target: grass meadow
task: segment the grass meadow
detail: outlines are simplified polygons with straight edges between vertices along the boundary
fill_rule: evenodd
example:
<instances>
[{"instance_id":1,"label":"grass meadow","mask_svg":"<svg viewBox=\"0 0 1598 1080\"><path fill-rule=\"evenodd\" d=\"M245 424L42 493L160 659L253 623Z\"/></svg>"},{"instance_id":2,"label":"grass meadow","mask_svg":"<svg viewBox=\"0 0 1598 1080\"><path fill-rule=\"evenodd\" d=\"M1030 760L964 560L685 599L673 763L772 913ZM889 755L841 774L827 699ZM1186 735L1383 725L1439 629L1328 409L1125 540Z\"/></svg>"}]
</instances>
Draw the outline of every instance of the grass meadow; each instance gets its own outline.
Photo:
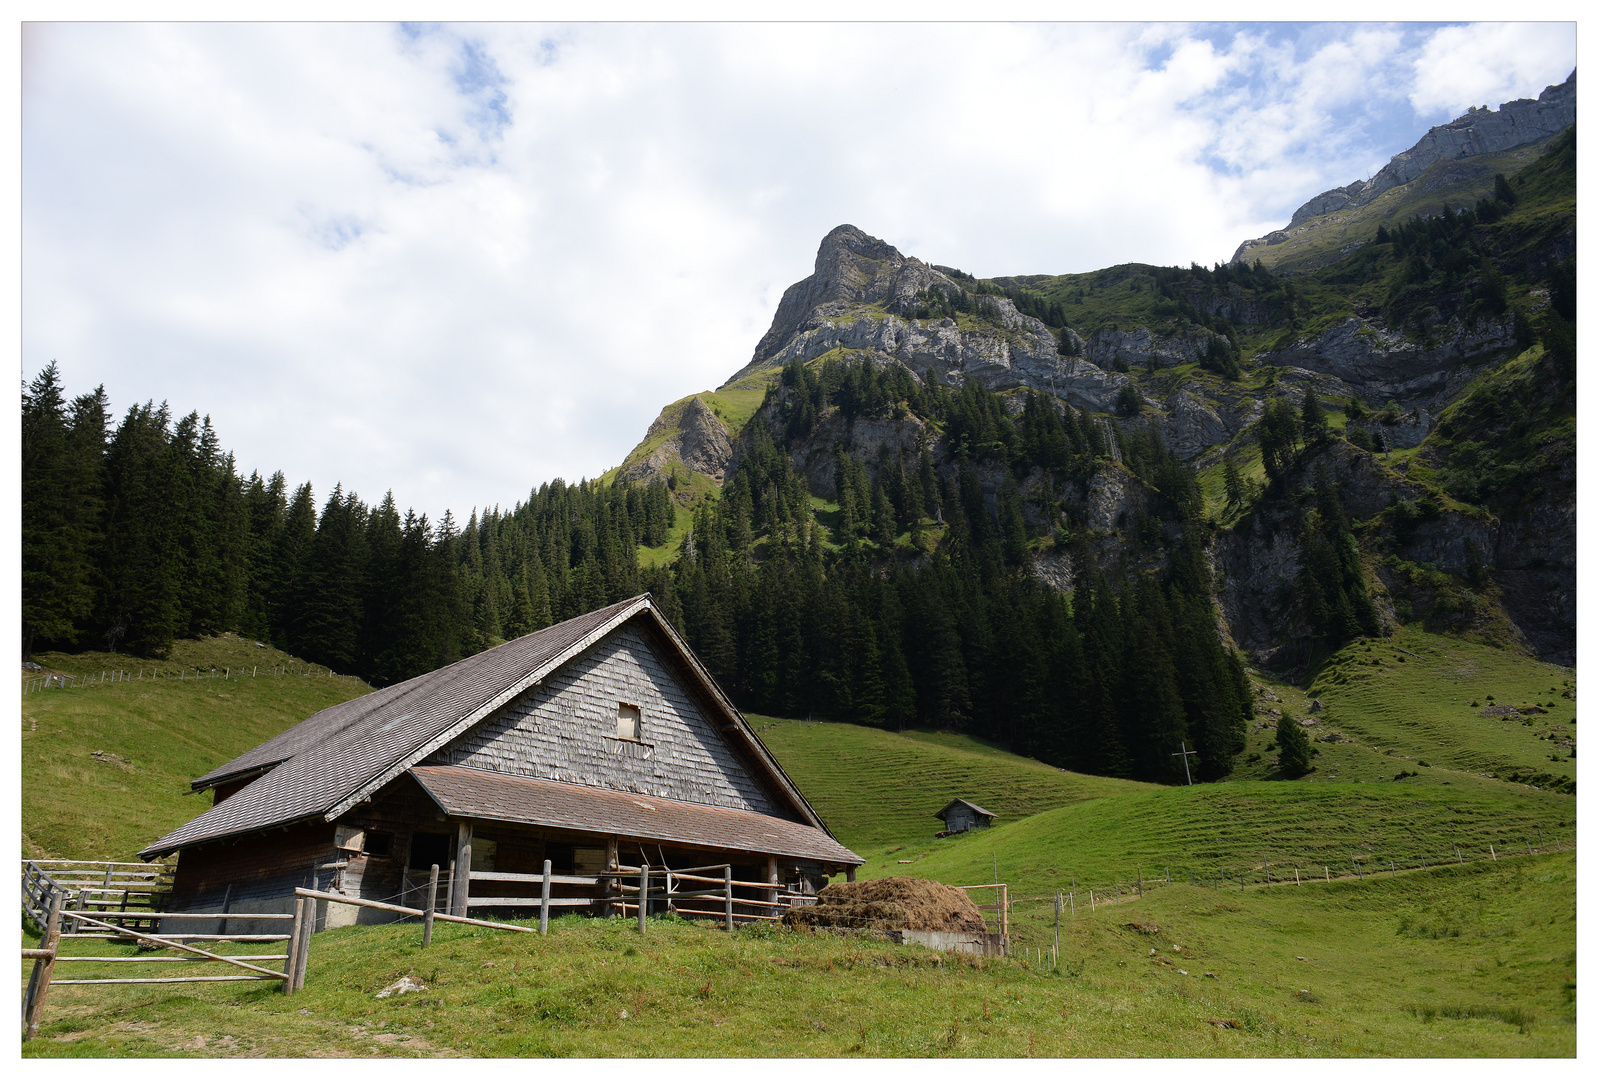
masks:
<instances>
[{"instance_id":1,"label":"grass meadow","mask_svg":"<svg viewBox=\"0 0 1598 1080\"><path fill-rule=\"evenodd\" d=\"M1028 958L1028 950L1052 946L1052 926L1034 919L1017 926L1017 956L984 960L853 938L765 929L720 930L671 918L652 921L642 936L631 921L557 918L547 938L439 924L426 951L415 924L343 928L315 936L304 992L287 997L261 984L55 988L40 1037L24 1046L24 1056L238 1056L1052 1057L1571 1056L1575 1050L1575 858L1568 853L1352 880L1231 892L1180 885L1062 919L1059 966ZM377 992L408 975L426 989L380 999ZM97 965L81 964L75 974L90 978Z\"/></svg>"},{"instance_id":2,"label":"grass meadow","mask_svg":"<svg viewBox=\"0 0 1598 1080\"><path fill-rule=\"evenodd\" d=\"M416 925L348 927L315 935L305 992L285 997L263 983L53 988L31 1056L1314 1057L1565 1057L1575 1054L1575 796L1505 779L1514 769L1570 778L1574 767L1548 759L1551 730L1574 735L1574 674L1488 648L1407 630L1387 642L1355 643L1320 666L1306 690L1261 678L1260 718L1231 782L1172 788L1067 772L955 733L749 717L840 840L867 858L863 876L909 875L964 885L1002 879L1012 887L1012 956L984 960L848 937L749 927L732 933L667 917L643 934L623 920L557 919L548 938L442 925L424 952ZM265 673L294 659L230 636L181 644L168 667L265 668L253 678L153 680L22 696L23 855L123 859L205 807L187 782L313 712L367 689L354 681ZM1272 708L1304 715L1317 698L1315 771L1298 782L1274 773ZM996 828L939 840L935 811L960 796L998 814ZM41 656L51 670L82 675L128 664L124 657ZM1480 715L1488 702L1541 708L1529 724ZM74 978L126 974L125 965L71 964ZM381 999L375 993L408 974L427 989ZM72 942L78 955L132 954L130 946ZM1053 962L1055 894L1065 894L1058 965Z\"/></svg>"}]
</instances>

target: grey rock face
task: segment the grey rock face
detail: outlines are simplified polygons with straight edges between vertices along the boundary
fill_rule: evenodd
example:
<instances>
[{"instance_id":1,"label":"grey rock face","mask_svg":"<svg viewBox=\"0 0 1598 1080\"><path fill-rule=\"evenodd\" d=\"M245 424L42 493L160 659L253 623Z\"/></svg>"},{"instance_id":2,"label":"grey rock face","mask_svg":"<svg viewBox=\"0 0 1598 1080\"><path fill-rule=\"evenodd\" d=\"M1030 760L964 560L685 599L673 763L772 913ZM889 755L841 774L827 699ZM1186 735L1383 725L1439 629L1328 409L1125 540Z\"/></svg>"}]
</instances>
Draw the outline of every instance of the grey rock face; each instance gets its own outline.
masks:
<instances>
[{"instance_id":1,"label":"grey rock face","mask_svg":"<svg viewBox=\"0 0 1598 1080\"><path fill-rule=\"evenodd\" d=\"M961 287L948 275L846 224L829 233L818 252L815 273L786 290L770 328L757 347L751 362L733 376L731 382L761 368L807 361L839 348L864 354L877 362L899 362L923 377L930 373L946 384L957 386L969 377L996 391L1026 386L1097 411L1109 410L1128 379L1122 374L1104 371L1090 360L1062 355L1053 333L1039 320L1019 313L1010 299L988 295L974 297L978 325L962 327L952 318L921 320L904 316L915 309L919 291L955 291Z\"/></svg>"},{"instance_id":2,"label":"grey rock face","mask_svg":"<svg viewBox=\"0 0 1598 1080\"><path fill-rule=\"evenodd\" d=\"M1412 148L1394 156L1354 197L1353 205L1365 205L1384 192L1419 177L1434 161L1468 157L1510 149L1560 132L1576 121L1576 74L1574 70L1564 83L1547 87L1537 100L1521 99L1504 103L1498 110L1474 109L1449 123L1431 128Z\"/></svg>"},{"instance_id":3,"label":"grey rock face","mask_svg":"<svg viewBox=\"0 0 1598 1080\"><path fill-rule=\"evenodd\" d=\"M751 363L732 378L737 379L749 371L777 362L775 357L793 335L823 308L830 314L841 314L851 306L889 301L910 301L918 291L934 287L959 288L951 278L916 259L903 257L894 247L850 225L840 225L825 236L818 250L813 274L786 289L770 328L757 345Z\"/></svg>"},{"instance_id":4,"label":"grey rock face","mask_svg":"<svg viewBox=\"0 0 1598 1080\"><path fill-rule=\"evenodd\" d=\"M1367 320L1354 316L1314 337L1299 339L1285 349L1258 354L1265 362L1332 375L1369 396L1403 400L1448 389L1451 374L1461 368L1482 364L1515 347L1513 327L1509 320L1480 320L1472 330L1456 320L1435 330L1435 344L1425 347Z\"/></svg>"},{"instance_id":5,"label":"grey rock face","mask_svg":"<svg viewBox=\"0 0 1598 1080\"><path fill-rule=\"evenodd\" d=\"M1397 423L1389 424L1371 421L1352 425L1381 436L1387 449L1408 449L1420 445L1435 426L1435 419L1426 408L1421 407L1400 417Z\"/></svg>"},{"instance_id":6,"label":"grey rock face","mask_svg":"<svg viewBox=\"0 0 1598 1080\"><path fill-rule=\"evenodd\" d=\"M726 426L702 400L696 397L687 400L680 410L668 408L651 424L645 442L665 436L647 458L627 465L619 474L621 480L646 482L667 475L674 461L680 461L689 468L721 482L733 456L730 434Z\"/></svg>"},{"instance_id":7,"label":"grey rock face","mask_svg":"<svg viewBox=\"0 0 1598 1080\"><path fill-rule=\"evenodd\" d=\"M1209 447L1228 442L1234 433L1211 403L1183 388L1173 394L1166 402L1166 416L1162 425L1162 435L1169 449L1184 461L1196 456Z\"/></svg>"},{"instance_id":8,"label":"grey rock face","mask_svg":"<svg viewBox=\"0 0 1598 1080\"><path fill-rule=\"evenodd\" d=\"M1290 228L1309 218L1341 209L1349 205L1367 186L1367 182L1357 180L1343 187L1330 189L1310 200L1295 211L1289 223ZM1279 231L1270 235L1285 238L1286 234Z\"/></svg>"},{"instance_id":9,"label":"grey rock face","mask_svg":"<svg viewBox=\"0 0 1598 1080\"><path fill-rule=\"evenodd\" d=\"M1393 157L1374 177L1321 193L1298 208L1291 217L1288 230L1320 216L1367 205L1387 191L1417 179L1434 163L1495 153L1542 140L1556 134L1576 122L1576 74L1574 70L1564 83L1547 87L1537 99L1520 99L1502 104L1499 109L1474 108L1449 123L1431 128L1415 145ZM1279 230L1241 244L1231 260L1235 264L1247 259L1252 249L1283 243L1289 238L1287 231Z\"/></svg>"},{"instance_id":10,"label":"grey rock face","mask_svg":"<svg viewBox=\"0 0 1598 1080\"><path fill-rule=\"evenodd\" d=\"M1085 357L1099 368L1110 369L1119 361L1131 367L1168 367L1201 360L1207 352L1212 333L1200 327L1194 327L1179 335L1162 335L1154 333L1147 327L1137 327L1131 330L1103 329L1098 331L1087 341Z\"/></svg>"},{"instance_id":11,"label":"grey rock face","mask_svg":"<svg viewBox=\"0 0 1598 1080\"><path fill-rule=\"evenodd\" d=\"M1523 506L1515 516L1502 521L1492 559L1504 594L1504 606L1528 641L1545 661L1573 667L1576 657L1576 465L1573 457L1557 475L1545 479L1543 492Z\"/></svg>"}]
</instances>

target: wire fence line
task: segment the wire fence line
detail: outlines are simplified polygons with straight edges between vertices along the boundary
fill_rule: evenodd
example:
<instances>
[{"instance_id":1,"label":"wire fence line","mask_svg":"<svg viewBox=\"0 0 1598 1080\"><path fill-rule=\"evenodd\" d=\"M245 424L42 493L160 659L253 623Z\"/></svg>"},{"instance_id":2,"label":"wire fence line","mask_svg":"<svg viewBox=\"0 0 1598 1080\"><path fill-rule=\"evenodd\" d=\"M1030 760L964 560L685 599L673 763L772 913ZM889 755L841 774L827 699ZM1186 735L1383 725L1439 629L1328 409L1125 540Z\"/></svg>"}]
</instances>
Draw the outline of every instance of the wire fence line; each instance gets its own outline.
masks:
<instances>
[{"instance_id":1,"label":"wire fence line","mask_svg":"<svg viewBox=\"0 0 1598 1080\"><path fill-rule=\"evenodd\" d=\"M1138 870L1127 878L1104 883L1080 882L1075 878L1051 895L1018 897L1011 901L1011 908L1038 905L1048 909L1058 904L1062 914L1073 914L1138 899L1145 890L1183 884L1222 890L1231 889L1244 892L1266 886L1279 887L1396 876L1401 872L1420 872L1449 867L1576 851L1575 839L1543 834L1534 828L1534 836L1519 840L1485 841L1485 845L1453 843L1443 852L1402 855L1354 850L1335 862L1323 856L1310 859L1263 855L1252 863L1241 866L1160 864L1148 877Z\"/></svg>"},{"instance_id":2,"label":"wire fence line","mask_svg":"<svg viewBox=\"0 0 1598 1080\"><path fill-rule=\"evenodd\" d=\"M135 670L113 669L82 675L54 673L30 677L23 682L23 694L40 692L46 690L85 689L120 683L151 680L176 681L196 681L206 679L236 680L263 677L315 677L360 682L359 676L339 674L326 667L306 664L272 665L263 670L260 666L238 667L225 666L141 667Z\"/></svg>"}]
</instances>

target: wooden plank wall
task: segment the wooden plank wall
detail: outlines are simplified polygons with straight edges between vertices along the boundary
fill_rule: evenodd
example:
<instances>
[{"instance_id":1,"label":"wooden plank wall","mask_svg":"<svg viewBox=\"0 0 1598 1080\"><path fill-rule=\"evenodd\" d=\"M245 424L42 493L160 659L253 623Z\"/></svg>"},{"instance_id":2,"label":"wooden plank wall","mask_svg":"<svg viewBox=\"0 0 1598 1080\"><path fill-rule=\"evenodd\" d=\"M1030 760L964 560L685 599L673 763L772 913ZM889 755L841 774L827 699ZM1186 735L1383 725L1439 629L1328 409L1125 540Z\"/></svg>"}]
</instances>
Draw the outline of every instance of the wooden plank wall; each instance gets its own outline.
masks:
<instances>
[{"instance_id":1,"label":"wooden plank wall","mask_svg":"<svg viewBox=\"0 0 1598 1080\"><path fill-rule=\"evenodd\" d=\"M642 630L629 624L430 758L428 763L465 765L701 804L737 808L799 820L783 798L773 793L733 748L678 677L676 662L666 662ZM642 711L642 738L638 743L616 738L618 704L638 705Z\"/></svg>"}]
</instances>

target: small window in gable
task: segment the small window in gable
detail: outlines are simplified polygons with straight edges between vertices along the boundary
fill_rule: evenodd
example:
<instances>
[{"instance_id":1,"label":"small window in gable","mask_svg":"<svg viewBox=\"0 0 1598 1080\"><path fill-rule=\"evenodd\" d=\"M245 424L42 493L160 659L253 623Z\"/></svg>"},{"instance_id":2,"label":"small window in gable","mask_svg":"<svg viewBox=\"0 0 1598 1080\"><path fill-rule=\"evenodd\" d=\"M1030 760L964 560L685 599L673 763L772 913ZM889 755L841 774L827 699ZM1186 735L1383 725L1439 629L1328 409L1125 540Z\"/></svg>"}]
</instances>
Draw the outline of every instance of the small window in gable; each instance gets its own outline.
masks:
<instances>
[{"instance_id":1,"label":"small window in gable","mask_svg":"<svg viewBox=\"0 0 1598 1080\"><path fill-rule=\"evenodd\" d=\"M641 711L639 707L621 702L618 706L616 738L637 741L641 739Z\"/></svg>"}]
</instances>

